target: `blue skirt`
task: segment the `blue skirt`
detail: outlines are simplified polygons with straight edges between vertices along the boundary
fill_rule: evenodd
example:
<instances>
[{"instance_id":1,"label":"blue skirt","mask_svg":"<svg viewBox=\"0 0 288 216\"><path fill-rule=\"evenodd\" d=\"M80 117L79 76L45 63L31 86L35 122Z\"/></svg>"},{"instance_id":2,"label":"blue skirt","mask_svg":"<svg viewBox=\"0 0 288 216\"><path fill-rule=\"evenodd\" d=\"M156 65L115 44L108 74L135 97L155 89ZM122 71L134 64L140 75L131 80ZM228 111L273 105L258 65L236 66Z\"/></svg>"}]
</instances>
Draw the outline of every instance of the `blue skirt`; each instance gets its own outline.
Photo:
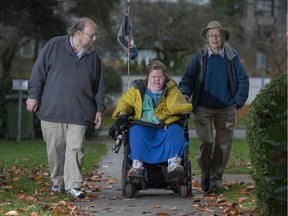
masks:
<instances>
[{"instance_id":1,"label":"blue skirt","mask_svg":"<svg viewBox=\"0 0 288 216\"><path fill-rule=\"evenodd\" d=\"M185 147L189 144L185 137L184 130L180 125L176 124L172 124L167 128L155 128L147 126L141 125L135 125L130 128L129 136L130 136L130 160L136 159L148 163L154 164L158 163L165 162L169 159L176 156L182 158Z\"/></svg>"}]
</instances>

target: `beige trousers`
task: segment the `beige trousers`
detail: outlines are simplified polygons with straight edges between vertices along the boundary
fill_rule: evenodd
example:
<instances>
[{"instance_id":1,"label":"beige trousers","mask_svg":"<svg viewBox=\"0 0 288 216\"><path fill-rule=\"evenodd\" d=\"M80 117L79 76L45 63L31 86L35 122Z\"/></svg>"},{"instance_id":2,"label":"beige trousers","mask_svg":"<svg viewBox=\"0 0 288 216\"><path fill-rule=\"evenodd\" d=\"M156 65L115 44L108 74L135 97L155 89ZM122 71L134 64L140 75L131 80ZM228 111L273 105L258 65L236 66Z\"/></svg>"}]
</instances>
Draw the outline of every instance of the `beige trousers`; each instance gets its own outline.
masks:
<instances>
[{"instance_id":1,"label":"beige trousers","mask_svg":"<svg viewBox=\"0 0 288 216\"><path fill-rule=\"evenodd\" d=\"M236 120L237 110L235 106L231 106L226 108L220 109L212 109L198 106L195 112L195 123L196 131L197 135L201 142L200 149L198 156L198 163L201 170L202 178L210 179L210 185L217 185L219 188L222 184L222 177L225 169L227 165L233 140L234 130L236 124ZM215 130L215 138L214 135L214 128Z\"/></svg>"},{"instance_id":2,"label":"beige trousers","mask_svg":"<svg viewBox=\"0 0 288 216\"><path fill-rule=\"evenodd\" d=\"M81 174L82 164L84 157L84 143L85 133L87 126L76 125L74 124L58 123L43 121L41 121L41 125L43 138L46 143L46 146L51 179L53 183L65 188L67 190L74 188L81 188L83 180Z\"/></svg>"}]
</instances>

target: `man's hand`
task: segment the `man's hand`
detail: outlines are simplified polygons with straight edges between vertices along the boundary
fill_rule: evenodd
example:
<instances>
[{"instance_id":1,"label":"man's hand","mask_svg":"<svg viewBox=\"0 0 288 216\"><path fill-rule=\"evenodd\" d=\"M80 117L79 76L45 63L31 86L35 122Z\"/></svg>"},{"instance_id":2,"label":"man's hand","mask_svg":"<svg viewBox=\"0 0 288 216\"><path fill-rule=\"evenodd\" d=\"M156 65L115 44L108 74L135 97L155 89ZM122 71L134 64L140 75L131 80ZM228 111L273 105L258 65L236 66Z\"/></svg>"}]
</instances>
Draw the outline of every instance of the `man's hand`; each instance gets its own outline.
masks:
<instances>
[{"instance_id":1,"label":"man's hand","mask_svg":"<svg viewBox=\"0 0 288 216\"><path fill-rule=\"evenodd\" d=\"M26 101L26 107L27 111L32 112L36 112L38 107L38 101L34 99L29 99L29 97Z\"/></svg>"},{"instance_id":2,"label":"man's hand","mask_svg":"<svg viewBox=\"0 0 288 216\"><path fill-rule=\"evenodd\" d=\"M94 124L95 122L95 129L99 129L102 124L102 113L101 112L97 112L96 114Z\"/></svg>"}]
</instances>

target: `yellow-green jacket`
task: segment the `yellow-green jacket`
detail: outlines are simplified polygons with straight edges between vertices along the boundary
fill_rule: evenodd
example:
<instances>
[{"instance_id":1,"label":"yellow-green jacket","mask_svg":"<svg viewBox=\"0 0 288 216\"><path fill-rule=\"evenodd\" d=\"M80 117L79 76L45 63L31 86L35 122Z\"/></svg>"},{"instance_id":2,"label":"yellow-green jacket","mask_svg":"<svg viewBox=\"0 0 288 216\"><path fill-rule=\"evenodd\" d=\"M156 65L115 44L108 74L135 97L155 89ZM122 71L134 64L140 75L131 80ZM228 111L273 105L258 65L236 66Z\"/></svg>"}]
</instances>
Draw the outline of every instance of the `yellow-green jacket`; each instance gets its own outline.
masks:
<instances>
[{"instance_id":1,"label":"yellow-green jacket","mask_svg":"<svg viewBox=\"0 0 288 216\"><path fill-rule=\"evenodd\" d=\"M158 104L155 108L155 116L160 119L160 123L170 124L177 121L181 119L181 116L178 115L192 111L192 104L188 103L180 91L176 83L172 80L165 84L164 93ZM124 93L119 100L115 110L111 117L115 119L119 117L119 113L122 112L129 116L130 120L140 120L142 113L142 107L143 97L145 93L147 82L146 80L133 80L133 86Z\"/></svg>"}]
</instances>

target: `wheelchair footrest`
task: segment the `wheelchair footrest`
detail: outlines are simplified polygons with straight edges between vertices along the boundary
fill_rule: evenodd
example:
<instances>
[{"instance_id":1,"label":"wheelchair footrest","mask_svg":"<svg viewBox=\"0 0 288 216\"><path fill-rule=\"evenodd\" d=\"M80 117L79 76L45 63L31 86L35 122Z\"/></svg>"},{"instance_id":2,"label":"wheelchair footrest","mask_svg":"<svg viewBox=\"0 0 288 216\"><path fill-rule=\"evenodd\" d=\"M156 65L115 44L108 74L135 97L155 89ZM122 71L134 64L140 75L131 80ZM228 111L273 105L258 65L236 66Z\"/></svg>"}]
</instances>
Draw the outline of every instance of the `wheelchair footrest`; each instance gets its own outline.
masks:
<instances>
[{"instance_id":1,"label":"wheelchair footrest","mask_svg":"<svg viewBox=\"0 0 288 216\"><path fill-rule=\"evenodd\" d=\"M183 179L185 177L185 173L183 172L171 172L167 174L167 180L170 181L179 181L179 179Z\"/></svg>"},{"instance_id":2,"label":"wheelchair footrest","mask_svg":"<svg viewBox=\"0 0 288 216\"><path fill-rule=\"evenodd\" d=\"M132 183L138 183L136 184L141 183L144 181L144 176L143 175L139 175L137 176L128 176L128 181Z\"/></svg>"}]
</instances>

